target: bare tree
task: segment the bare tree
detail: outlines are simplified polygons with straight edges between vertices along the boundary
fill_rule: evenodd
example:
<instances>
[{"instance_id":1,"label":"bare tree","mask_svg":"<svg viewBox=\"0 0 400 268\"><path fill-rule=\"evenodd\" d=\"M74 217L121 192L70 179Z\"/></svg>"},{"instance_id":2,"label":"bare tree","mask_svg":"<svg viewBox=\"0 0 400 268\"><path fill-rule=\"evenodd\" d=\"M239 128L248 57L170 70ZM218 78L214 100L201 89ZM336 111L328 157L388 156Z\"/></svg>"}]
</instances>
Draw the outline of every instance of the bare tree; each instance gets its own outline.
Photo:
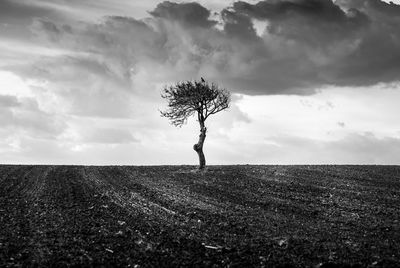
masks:
<instances>
[{"instance_id":1,"label":"bare tree","mask_svg":"<svg viewBox=\"0 0 400 268\"><path fill-rule=\"evenodd\" d=\"M199 159L199 169L205 168L206 162L203 150L203 146L206 136L207 129L205 125L206 119L210 116L228 108L230 103L230 93L225 89L220 88L215 84L206 82L202 77L200 81L188 81L176 83L175 85L165 87L161 96L168 101L168 109L164 111L161 111L161 116L168 118L173 125L180 127L186 123L187 119L193 115L197 114L197 120L200 126L200 133L198 142L192 148L197 152Z\"/></svg>"}]
</instances>

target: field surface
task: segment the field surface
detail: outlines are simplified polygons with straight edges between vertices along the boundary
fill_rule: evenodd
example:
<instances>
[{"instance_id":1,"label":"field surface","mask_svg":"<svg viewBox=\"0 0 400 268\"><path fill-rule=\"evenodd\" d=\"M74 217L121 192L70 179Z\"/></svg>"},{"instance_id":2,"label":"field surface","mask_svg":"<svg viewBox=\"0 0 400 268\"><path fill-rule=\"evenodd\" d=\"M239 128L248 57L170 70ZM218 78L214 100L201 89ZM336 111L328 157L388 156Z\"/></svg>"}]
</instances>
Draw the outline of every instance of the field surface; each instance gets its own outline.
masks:
<instances>
[{"instance_id":1,"label":"field surface","mask_svg":"<svg viewBox=\"0 0 400 268\"><path fill-rule=\"evenodd\" d=\"M204 173L195 172L192 166L133 167L126 166L4 166L0 167L0 267L26 266L33 267L107 266L146 267L275 267L279 266L308 267L400 267L400 167L380 166L212 166Z\"/></svg>"}]
</instances>

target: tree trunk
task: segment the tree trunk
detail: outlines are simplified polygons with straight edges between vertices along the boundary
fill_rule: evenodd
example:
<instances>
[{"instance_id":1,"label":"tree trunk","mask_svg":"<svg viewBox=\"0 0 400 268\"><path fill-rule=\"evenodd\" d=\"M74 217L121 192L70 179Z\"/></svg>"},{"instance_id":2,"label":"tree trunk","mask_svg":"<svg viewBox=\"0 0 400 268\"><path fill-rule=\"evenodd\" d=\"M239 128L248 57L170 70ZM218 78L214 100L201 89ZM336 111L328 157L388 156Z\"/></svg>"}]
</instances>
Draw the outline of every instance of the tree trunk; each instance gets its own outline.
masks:
<instances>
[{"instance_id":1,"label":"tree trunk","mask_svg":"<svg viewBox=\"0 0 400 268\"><path fill-rule=\"evenodd\" d=\"M205 157L203 151L203 146L206 135L206 130L207 132L206 126L205 128L204 123L200 123L200 133L198 143L194 144L193 149L197 152L199 159L199 169L201 170L205 168L206 162Z\"/></svg>"}]
</instances>

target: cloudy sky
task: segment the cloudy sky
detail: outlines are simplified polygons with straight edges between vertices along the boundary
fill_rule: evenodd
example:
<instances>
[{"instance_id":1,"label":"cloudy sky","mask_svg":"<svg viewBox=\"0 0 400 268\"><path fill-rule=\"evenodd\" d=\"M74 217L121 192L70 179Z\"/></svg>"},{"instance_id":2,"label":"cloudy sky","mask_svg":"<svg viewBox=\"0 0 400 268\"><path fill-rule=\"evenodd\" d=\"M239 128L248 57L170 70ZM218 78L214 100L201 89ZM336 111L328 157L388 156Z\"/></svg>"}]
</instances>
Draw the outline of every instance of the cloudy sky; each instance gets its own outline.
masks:
<instances>
[{"instance_id":1,"label":"cloudy sky","mask_svg":"<svg viewBox=\"0 0 400 268\"><path fill-rule=\"evenodd\" d=\"M166 105L160 94L163 86L179 81L203 77L229 90L233 93L231 108L208 119L208 133L204 148L208 164L400 164L400 1L387 2L379 0L284 0L246 1L216 0L164 2L152 0L0 0L0 162L27 164L197 164L197 156L191 147L198 139L199 126L193 117L183 128L176 128L158 114Z\"/></svg>"}]
</instances>

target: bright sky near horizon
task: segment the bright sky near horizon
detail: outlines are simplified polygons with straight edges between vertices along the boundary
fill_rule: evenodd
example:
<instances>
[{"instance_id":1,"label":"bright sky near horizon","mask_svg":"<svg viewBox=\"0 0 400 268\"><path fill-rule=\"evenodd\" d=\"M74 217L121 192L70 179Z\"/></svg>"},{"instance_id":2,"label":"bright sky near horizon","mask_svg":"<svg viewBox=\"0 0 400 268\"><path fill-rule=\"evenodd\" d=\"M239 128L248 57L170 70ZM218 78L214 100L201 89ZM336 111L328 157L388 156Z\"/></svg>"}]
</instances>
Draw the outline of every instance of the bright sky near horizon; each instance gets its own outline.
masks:
<instances>
[{"instance_id":1,"label":"bright sky near horizon","mask_svg":"<svg viewBox=\"0 0 400 268\"><path fill-rule=\"evenodd\" d=\"M208 132L204 150L209 164L400 164L400 48L400 1L360 0L274 0L237 2L216 0L164 2L152 0L133 1L89 0L82 1L46 0L0 0L0 163L29 164L127 164L132 165L197 164L197 157L191 146L197 141L199 128L194 117L182 128L174 128L158 112L167 105L159 96L163 86L178 81L203 77L228 89L233 93L231 109L208 118Z\"/></svg>"}]
</instances>

